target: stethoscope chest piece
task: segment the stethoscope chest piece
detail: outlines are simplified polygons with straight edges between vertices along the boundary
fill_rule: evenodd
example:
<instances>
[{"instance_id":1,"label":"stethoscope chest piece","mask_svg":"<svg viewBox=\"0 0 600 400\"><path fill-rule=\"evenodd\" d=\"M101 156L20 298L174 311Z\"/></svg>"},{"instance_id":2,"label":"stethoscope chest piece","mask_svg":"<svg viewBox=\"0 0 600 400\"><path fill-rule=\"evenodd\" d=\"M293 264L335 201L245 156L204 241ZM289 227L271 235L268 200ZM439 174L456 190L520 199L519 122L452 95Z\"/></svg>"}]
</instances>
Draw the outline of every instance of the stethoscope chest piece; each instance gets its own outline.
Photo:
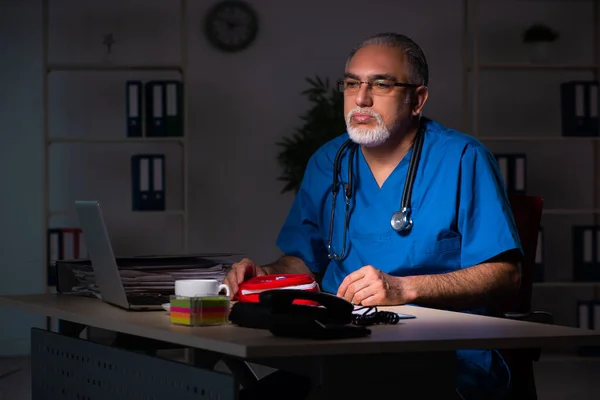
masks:
<instances>
[{"instance_id":1,"label":"stethoscope chest piece","mask_svg":"<svg viewBox=\"0 0 600 400\"><path fill-rule=\"evenodd\" d=\"M396 212L392 215L390 223L393 229L398 232L403 233L407 233L412 227L413 223L410 217L410 212L406 207L401 210Z\"/></svg>"},{"instance_id":2,"label":"stethoscope chest piece","mask_svg":"<svg viewBox=\"0 0 600 400\"><path fill-rule=\"evenodd\" d=\"M328 243L327 247L329 259L342 260L346 253L346 234L350 211L350 200L353 196L354 190L352 179L352 168L356 151L358 146L348 138L337 151L333 164L333 173L332 196L331 212ZM410 206L413 186L415 182L415 178L422 149L426 127L421 123L413 148L413 153L411 157L401 201L401 209L393 214L390 221L392 229L401 234L408 234L413 226L413 221L411 217L411 210ZM341 254L335 253L332 245L335 211L336 207L335 202L339 184L339 179L338 175L341 170L341 162L343 153L347 147L351 148L348 160L348 183L344 185L346 194L346 201L342 250Z\"/></svg>"}]
</instances>

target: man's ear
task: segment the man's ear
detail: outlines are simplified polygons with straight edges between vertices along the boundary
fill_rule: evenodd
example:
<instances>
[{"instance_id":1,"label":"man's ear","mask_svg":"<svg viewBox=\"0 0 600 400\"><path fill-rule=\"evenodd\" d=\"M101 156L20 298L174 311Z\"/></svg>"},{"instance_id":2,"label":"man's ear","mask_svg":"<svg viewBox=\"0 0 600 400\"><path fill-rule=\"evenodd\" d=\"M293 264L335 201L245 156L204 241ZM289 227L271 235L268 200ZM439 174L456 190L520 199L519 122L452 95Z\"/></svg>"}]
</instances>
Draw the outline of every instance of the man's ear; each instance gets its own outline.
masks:
<instances>
[{"instance_id":1,"label":"man's ear","mask_svg":"<svg viewBox=\"0 0 600 400\"><path fill-rule=\"evenodd\" d=\"M422 110L428 98L428 90L427 86L420 86L415 89L413 96L412 112L413 116L417 116L421 115Z\"/></svg>"}]
</instances>

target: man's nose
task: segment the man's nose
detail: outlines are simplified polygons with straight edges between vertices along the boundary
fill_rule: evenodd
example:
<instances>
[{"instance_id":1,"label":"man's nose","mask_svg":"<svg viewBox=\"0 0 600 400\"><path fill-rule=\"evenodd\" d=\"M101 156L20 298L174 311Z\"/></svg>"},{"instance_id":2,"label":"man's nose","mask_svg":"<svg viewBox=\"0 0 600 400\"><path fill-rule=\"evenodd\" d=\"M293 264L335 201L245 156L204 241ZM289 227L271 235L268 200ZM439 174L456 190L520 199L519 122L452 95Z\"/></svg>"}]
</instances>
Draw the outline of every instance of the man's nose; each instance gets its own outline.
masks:
<instances>
[{"instance_id":1,"label":"man's nose","mask_svg":"<svg viewBox=\"0 0 600 400\"><path fill-rule=\"evenodd\" d=\"M356 105L360 107L371 107L373 104L370 88L368 84L366 83L361 83L358 91L355 98Z\"/></svg>"}]
</instances>

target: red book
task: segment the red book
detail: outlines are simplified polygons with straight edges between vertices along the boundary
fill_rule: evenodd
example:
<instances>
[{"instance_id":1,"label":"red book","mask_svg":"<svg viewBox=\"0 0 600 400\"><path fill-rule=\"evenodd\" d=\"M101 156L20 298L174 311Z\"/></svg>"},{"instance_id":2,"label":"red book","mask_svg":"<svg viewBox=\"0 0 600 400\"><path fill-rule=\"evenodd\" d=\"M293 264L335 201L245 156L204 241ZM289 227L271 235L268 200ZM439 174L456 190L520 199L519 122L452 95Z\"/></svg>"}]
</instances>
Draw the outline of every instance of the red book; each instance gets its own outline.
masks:
<instances>
[{"instance_id":1,"label":"red book","mask_svg":"<svg viewBox=\"0 0 600 400\"><path fill-rule=\"evenodd\" d=\"M270 274L252 278L240 284L237 296L237 300L241 302L253 302L255 303L259 301L259 295L262 291L277 289L284 290L289 289L304 290L316 292L320 291L318 284L309 274ZM307 300L295 300L293 304L314 305L317 303Z\"/></svg>"}]
</instances>

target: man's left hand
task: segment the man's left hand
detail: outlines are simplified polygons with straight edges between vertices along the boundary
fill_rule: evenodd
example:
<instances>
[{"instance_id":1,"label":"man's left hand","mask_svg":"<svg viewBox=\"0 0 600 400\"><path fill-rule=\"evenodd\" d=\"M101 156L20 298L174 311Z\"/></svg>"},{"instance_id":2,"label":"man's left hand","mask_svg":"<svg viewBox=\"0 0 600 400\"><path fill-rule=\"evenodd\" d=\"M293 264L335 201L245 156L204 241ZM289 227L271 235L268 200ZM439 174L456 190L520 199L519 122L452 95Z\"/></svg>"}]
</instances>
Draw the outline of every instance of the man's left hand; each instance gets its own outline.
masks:
<instances>
[{"instance_id":1,"label":"man's left hand","mask_svg":"<svg viewBox=\"0 0 600 400\"><path fill-rule=\"evenodd\" d=\"M398 305L405 304L405 298L402 287L401 278L391 276L377 269L370 265L368 265L348 275L343 281L338 289L337 295L356 305L370 306L379 305Z\"/></svg>"}]
</instances>

